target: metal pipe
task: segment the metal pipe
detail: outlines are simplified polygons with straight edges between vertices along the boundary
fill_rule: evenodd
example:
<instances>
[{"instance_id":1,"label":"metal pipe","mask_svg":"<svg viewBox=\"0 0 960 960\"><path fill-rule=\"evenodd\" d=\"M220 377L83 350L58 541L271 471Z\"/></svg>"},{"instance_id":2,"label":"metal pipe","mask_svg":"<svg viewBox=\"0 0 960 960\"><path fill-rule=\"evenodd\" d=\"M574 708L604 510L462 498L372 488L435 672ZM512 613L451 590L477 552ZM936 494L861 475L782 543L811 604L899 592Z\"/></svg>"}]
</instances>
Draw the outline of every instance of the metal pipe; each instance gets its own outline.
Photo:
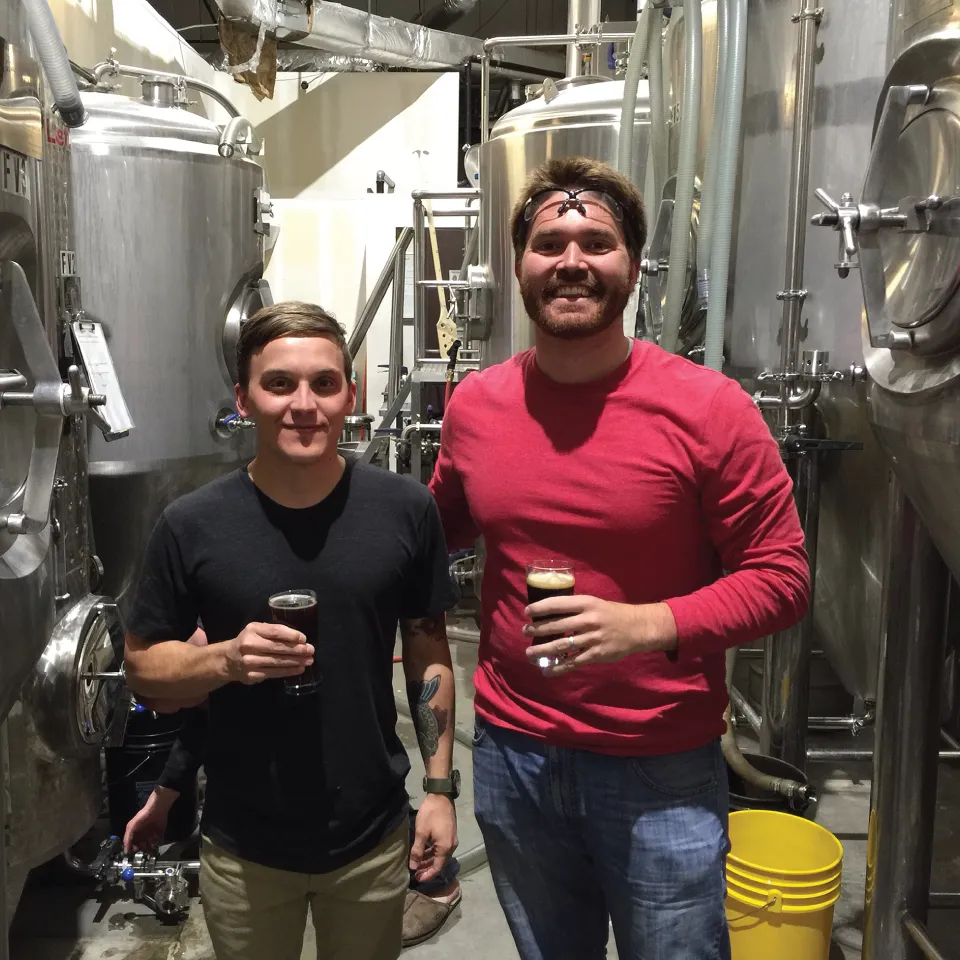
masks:
<instances>
[{"instance_id":1,"label":"metal pipe","mask_svg":"<svg viewBox=\"0 0 960 960\"><path fill-rule=\"evenodd\" d=\"M397 257L394 262L393 293L392 301L387 392L387 406L392 405L398 393L403 359L403 327L405 299L406 249L403 256Z\"/></svg>"},{"instance_id":2,"label":"metal pipe","mask_svg":"<svg viewBox=\"0 0 960 960\"><path fill-rule=\"evenodd\" d=\"M946 742L951 749L960 751L960 743L941 727L940 734L941 738Z\"/></svg>"},{"instance_id":3,"label":"metal pipe","mask_svg":"<svg viewBox=\"0 0 960 960\"><path fill-rule=\"evenodd\" d=\"M480 643L480 635L479 631L468 628L455 627L447 625L446 629L446 633L449 640L454 640L458 642L464 642L476 645Z\"/></svg>"},{"instance_id":4,"label":"metal pipe","mask_svg":"<svg viewBox=\"0 0 960 960\"><path fill-rule=\"evenodd\" d=\"M730 691L730 697L737 711L741 713L748 724L756 735L759 736L762 724L762 719L760 715L752 706L743 694L735 687L731 686Z\"/></svg>"},{"instance_id":5,"label":"metal pipe","mask_svg":"<svg viewBox=\"0 0 960 960\"><path fill-rule=\"evenodd\" d=\"M7 842L7 807L6 803L7 789L6 783L9 755L8 734L5 716L0 723L0 960L10 960L9 937L9 929L12 918L9 913L7 897L8 883Z\"/></svg>"},{"instance_id":6,"label":"metal pipe","mask_svg":"<svg viewBox=\"0 0 960 960\"><path fill-rule=\"evenodd\" d=\"M263 148L262 140L249 120L240 116L231 118L225 126L221 135L218 146L218 152L220 156L229 159L234 155L236 147L240 141L241 136L245 136L248 152L255 155L259 155Z\"/></svg>"},{"instance_id":7,"label":"metal pipe","mask_svg":"<svg viewBox=\"0 0 960 960\"><path fill-rule=\"evenodd\" d=\"M456 208L437 210L432 211L433 218L444 217L476 217L479 213L478 209L473 207L466 207L462 208Z\"/></svg>"},{"instance_id":8,"label":"metal pipe","mask_svg":"<svg viewBox=\"0 0 960 960\"><path fill-rule=\"evenodd\" d=\"M940 952L929 936L924 924L912 917L909 912L904 912L901 919L904 931L926 960L948 960L947 956Z\"/></svg>"},{"instance_id":9,"label":"metal pipe","mask_svg":"<svg viewBox=\"0 0 960 960\"><path fill-rule=\"evenodd\" d=\"M395 264L398 259L403 259L406 249L413 237L413 230L406 226L401 232L377 280L373 291L364 306L348 341L348 347L351 357L355 359L358 352L382 303L387 291L395 276Z\"/></svg>"},{"instance_id":10,"label":"metal pipe","mask_svg":"<svg viewBox=\"0 0 960 960\"><path fill-rule=\"evenodd\" d=\"M501 47L536 47L565 45L575 43L581 46L592 46L601 45L608 42L621 42L630 40L634 37L634 32L606 32L601 28L596 33L578 34L573 33L549 35L525 35L492 37L483 42L483 47L486 52Z\"/></svg>"},{"instance_id":11,"label":"metal pipe","mask_svg":"<svg viewBox=\"0 0 960 960\"><path fill-rule=\"evenodd\" d=\"M473 188L460 188L460 189L444 191L434 191L418 190L412 191L411 197L415 200L454 199L479 199L481 195L481 190ZM437 215L436 210L433 215Z\"/></svg>"},{"instance_id":12,"label":"metal pipe","mask_svg":"<svg viewBox=\"0 0 960 960\"><path fill-rule=\"evenodd\" d=\"M490 120L490 109L489 105L490 89L490 56L486 51L481 59L480 110L479 122L481 137L481 145L489 140Z\"/></svg>"},{"instance_id":13,"label":"metal pipe","mask_svg":"<svg viewBox=\"0 0 960 960\"><path fill-rule=\"evenodd\" d=\"M568 0L568 15L567 30L568 34L577 35L588 30L601 21L601 0ZM567 47L566 58L566 77L579 77L582 72L582 65L579 47L575 44L571 44Z\"/></svg>"},{"instance_id":14,"label":"metal pipe","mask_svg":"<svg viewBox=\"0 0 960 960\"><path fill-rule=\"evenodd\" d=\"M760 749L763 754L779 759L803 770L807 757L806 744L810 678L810 654L813 634L814 580L812 571L816 571L820 499L818 456L814 453L793 455L787 459L787 466L794 483L794 494L802 524L811 574L811 594L806 615L799 623L765 641Z\"/></svg>"},{"instance_id":15,"label":"metal pipe","mask_svg":"<svg viewBox=\"0 0 960 960\"><path fill-rule=\"evenodd\" d=\"M861 748L807 748L807 761L812 762L870 762L874 759L875 750ZM942 761L953 761L960 760L960 750L942 750L937 752L937 760Z\"/></svg>"},{"instance_id":16,"label":"metal pipe","mask_svg":"<svg viewBox=\"0 0 960 960\"><path fill-rule=\"evenodd\" d=\"M960 908L960 892L931 892L928 897L928 905L930 909L956 909Z\"/></svg>"},{"instance_id":17,"label":"metal pipe","mask_svg":"<svg viewBox=\"0 0 960 960\"><path fill-rule=\"evenodd\" d=\"M488 860L485 848L485 844L482 842L469 850L461 856L455 856L460 866L460 877L487 864Z\"/></svg>"},{"instance_id":18,"label":"metal pipe","mask_svg":"<svg viewBox=\"0 0 960 960\"><path fill-rule=\"evenodd\" d=\"M926 922L932 852L938 766L940 669L943 659L949 574L918 514L894 479L890 493L891 534L888 567L885 573L882 633L865 888L863 960L914 960L916 953L905 941L902 919L905 910L920 923Z\"/></svg>"},{"instance_id":19,"label":"metal pipe","mask_svg":"<svg viewBox=\"0 0 960 960\"><path fill-rule=\"evenodd\" d=\"M424 327L426 314L427 290L420 283L425 277L426 256L425 209L421 201L414 199L413 222L413 290L414 312L414 361L415 365L424 352Z\"/></svg>"},{"instance_id":20,"label":"metal pipe","mask_svg":"<svg viewBox=\"0 0 960 960\"><path fill-rule=\"evenodd\" d=\"M112 57L99 63L91 69L97 84L100 84L105 76L123 76L146 79L157 78L186 86L210 97L222 106L232 118L241 116L239 111L227 97L214 87L199 80L184 75L142 68L121 64Z\"/></svg>"},{"instance_id":21,"label":"metal pipe","mask_svg":"<svg viewBox=\"0 0 960 960\"><path fill-rule=\"evenodd\" d=\"M404 427L401 433L399 441L400 445L410 442L409 438L412 433L429 432L441 433L442 423L436 423L430 422L426 423L418 422L413 422Z\"/></svg>"},{"instance_id":22,"label":"metal pipe","mask_svg":"<svg viewBox=\"0 0 960 960\"><path fill-rule=\"evenodd\" d=\"M821 13L807 8L805 0L801 0L803 10L793 19L799 21L791 167L789 197L783 308L782 312L780 374L797 374L802 312L804 298L800 293L803 285L805 245L807 224L807 200L814 108L817 31ZM789 403L793 385L787 380L781 380L779 393L781 405L777 413L777 425L780 436L787 435L797 420L793 413L798 407Z\"/></svg>"}]
</instances>

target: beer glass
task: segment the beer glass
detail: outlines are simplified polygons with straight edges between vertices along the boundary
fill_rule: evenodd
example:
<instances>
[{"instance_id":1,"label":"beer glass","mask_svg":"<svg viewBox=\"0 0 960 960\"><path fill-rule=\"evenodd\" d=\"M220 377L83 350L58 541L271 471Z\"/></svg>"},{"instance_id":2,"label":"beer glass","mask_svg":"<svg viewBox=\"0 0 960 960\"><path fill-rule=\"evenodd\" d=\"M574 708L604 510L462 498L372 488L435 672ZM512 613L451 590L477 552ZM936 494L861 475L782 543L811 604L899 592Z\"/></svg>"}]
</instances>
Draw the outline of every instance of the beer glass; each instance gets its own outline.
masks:
<instances>
[{"instance_id":1,"label":"beer glass","mask_svg":"<svg viewBox=\"0 0 960 960\"><path fill-rule=\"evenodd\" d=\"M314 663L305 667L304 672L298 675L284 678L285 694L297 697L312 694L317 690L320 675L316 665L318 630L318 616L317 599L315 591L303 589L282 591L269 597L269 605L274 622L287 626L303 634L307 643L314 647Z\"/></svg>"},{"instance_id":2,"label":"beer glass","mask_svg":"<svg viewBox=\"0 0 960 960\"><path fill-rule=\"evenodd\" d=\"M570 596L574 594L575 586L575 576L573 564L562 560L541 560L526 565L526 577L528 601L530 605L553 596ZM537 664L542 668L556 665L563 659L545 656L538 659ZM551 616L533 617L534 624L554 621L563 617ZM535 645L551 642L562 634L551 637L535 638L531 642Z\"/></svg>"}]
</instances>

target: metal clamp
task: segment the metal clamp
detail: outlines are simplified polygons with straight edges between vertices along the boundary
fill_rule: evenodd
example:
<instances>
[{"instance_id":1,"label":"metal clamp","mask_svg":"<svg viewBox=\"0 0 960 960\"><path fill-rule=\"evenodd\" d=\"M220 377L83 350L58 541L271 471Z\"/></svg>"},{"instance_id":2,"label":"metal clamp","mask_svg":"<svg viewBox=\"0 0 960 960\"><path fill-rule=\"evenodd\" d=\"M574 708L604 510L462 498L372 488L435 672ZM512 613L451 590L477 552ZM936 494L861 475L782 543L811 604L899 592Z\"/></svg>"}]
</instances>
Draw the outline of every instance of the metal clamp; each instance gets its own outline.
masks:
<instances>
[{"instance_id":1,"label":"metal clamp","mask_svg":"<svg viewBox=\"0 0 960 960\"><path fill-rule=\"evenodd\" d=\"M89 416L102 431L109 427L94 409L106 403L106 396L94 393L81 383L79 367L71 366L68 371L68 383L63 382L43 324L23 269L15 261L7 260L0 263L0 281L5 315L11 319L34 383L33 392L17 392L6 390L0 392L0 406L32 406L38 414L22 512L0 515L0 528L15 534L35 534L44 530L49 521L63 419L78 415Z\"/></svg>"},{"instance_id":2,"label":"metal clamp","mask_svg":"<svg viewBox=\"0 0 960 960\"><path fill-rule=\"evenodd\" d=\"M823 383L844 383L851 385L862 382L866 377L865 369L853 363L845 370L831 370L829 351L807 350L803 354L801 371L794 371L761 373L757 378L760 382L797 384L802 387L799 391L789 393L786 400L787 407L794 410L807 408L819 398ZM779 409L783 404L779 394L767 395L759 391L754 396L754 401L761 410Z\"/></svg>"},{"instance_id":3,"label":"metal clamp","mask_svg":"<svg viewBox=\"0 0 960 960\"><path fill-rule=\"evenodd\" d=\"M818 23L823 19L824 9L819 7L814 8L807 8L791 16L791 22L797 24L801 23L805 20L813 20Z\"/></svg>"},{"instance_id":4,"label":"metal clamp","mask_svg":"<svg viewBox=\"0 0 960 960\"><path fill-rule=\"evenodd\" d=\"M808 292L805 288L800 290L787 290L781 291L776 294L776 299L779 301L798 301L802 303L808 295Z\"/></svg>"},{"instance_id":5,"label":"metal clamp","mask_svg":"<svg viewBox=\"0 0 960 960\"><path fill-rule=\"evenodd\" d=\"M268 238L272 230L271 220L274 215L274 209L272 200L268 191L262 188L257 188L254 192L255 209L254 214L254 231Z\"/></svg>"}]
</instances>

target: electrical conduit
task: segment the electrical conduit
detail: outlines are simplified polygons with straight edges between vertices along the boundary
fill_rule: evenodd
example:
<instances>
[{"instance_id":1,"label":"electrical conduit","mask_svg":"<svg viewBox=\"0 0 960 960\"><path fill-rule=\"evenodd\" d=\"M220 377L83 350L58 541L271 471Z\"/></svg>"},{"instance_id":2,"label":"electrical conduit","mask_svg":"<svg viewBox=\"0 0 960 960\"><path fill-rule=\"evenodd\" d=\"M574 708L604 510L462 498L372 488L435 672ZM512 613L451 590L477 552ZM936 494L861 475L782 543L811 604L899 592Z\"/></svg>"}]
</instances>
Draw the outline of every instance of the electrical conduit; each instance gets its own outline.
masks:
<instances>
[{"instance_id":1,"label":"electrical conduit","mask_svg":"<svg viewBox=\"0 0 960 960\"><path fill-rule=\"evenodd\" d=\"M50 86L55 104L65 124L70 127L79 127L86 121L87 115L81 99L79 88L57 26L47 0L22 0L37 53Z\"/></svg>"},{"instance_id":2,"label":"electrical conduit","mask_svg":"<svg viewBox=\"0 0 960 960\"><path fill-rule=\"evenodd\" d=\"M705 365L716 370L722 370L724 337L733 222L733 209L739 166L739 155L745 75L747 0L720 0L729 6L729 58L720 151L714 195L715 199L712 245L710 252L711 295L708 306L705 339Z\"/></svg>"},{"instance_id":3,"label":"electrical conduit","mask_svg":"<svg viewBox=\"0 0 960 960\"><path fill-rule=\"evenodd\" d=\"M666 301L660 347L671 353L676 352L682 311L687 287L687 273L697 160L702 78L702 14L700 0L694 0L684 5L684 31L685 59L679 159L671 236Z\"/></svg>"}]
</instances>

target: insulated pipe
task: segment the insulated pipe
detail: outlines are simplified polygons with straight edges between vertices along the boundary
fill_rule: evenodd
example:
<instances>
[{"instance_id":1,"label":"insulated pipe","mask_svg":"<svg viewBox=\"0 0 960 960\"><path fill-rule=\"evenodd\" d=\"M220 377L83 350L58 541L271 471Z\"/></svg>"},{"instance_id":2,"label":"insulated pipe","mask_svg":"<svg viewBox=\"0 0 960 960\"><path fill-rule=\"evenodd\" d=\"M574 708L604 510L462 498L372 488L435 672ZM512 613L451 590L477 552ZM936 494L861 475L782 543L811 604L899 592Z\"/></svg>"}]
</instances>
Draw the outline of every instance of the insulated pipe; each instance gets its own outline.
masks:
<instances>
[{"instance_id":1,"label":"insulated pipe","mask_svg":"<svg viewBox=\"0 0 960 960\"><path fill-rule=\"evenodd\" d=\"M680 144L675 203L672 223L666 300L660 346L671 354L677 351L683 306L686 294L691 227L696 173L702 79L702 14L700 0L694 0L684 6L684 39L685 47L684 92L682 108Z\"/></svg>"},{"instance_id":2,"label":"insulated pipe","mask_svg":"<svg viewBox=\"0 0 960 960\"><path fill-rule=\"evenodd\" d=\"M721 25L727 19L728 44L723 59L727 62L721 141L715 183L712 190L713 204L712 240L706 242L712 289L708 304L705 337L704 365L719 372L723 365L723 353L733 222L733 211L739 167L739 157L745 74L747 13L747 0L720 0L721 11L729 8L729 18L721 16Z\"/></svg>"},{"instance_id":3,"label":"insulated pipe","mask_svg":"<svg viewBox=\"0 0 960 960\"><path fill-rule=\"evenodd\" d=\"M729 28L729 0L717 0L717 66L711 131L702 186L699 221L697 268L698 295L701 308L705 307L709 299L709 271L717 173L719 164L726 98Z\"/></svg>"},{"instance_id":4,"label":"insulated pipe","mask_svg":"<svg viewBox=\"0 0 960 960\"><path fill-rule=\"evenodd\" d=\"M645 197L648 213L652 210L653 220L658 215L666 178L667 153L663 65L662 56L662 15L658 10L654 16L649 34L647 59L648 63L648 83L650 110L650 127L648 164L652 169L652 195Z\"/></svg>"},{"instance_id":5,"label":"insulated pipe","mask_svg":"<svg viewBox=\"0 0 960 960\"><path fill-rule=\"evenodd\" d=\"M38 56L51 89L56 106L65 124L72 128L81 126L87 120L87 114L82 102L78 85L58 29L47 0L22 0Z\"/></svg>"},{"instance_id":6,"label":"insulated pipe","mask_svg":"<svg viewBox=\"0 0 960 960\"><path fill-rule=\"evenodd\" d=\"M650 24L653 18L653 3L647 3L638 21L630 51L625 79L618 140L618 158L617 165L619 172L629 179L632 179L634 148L635 115L638 90L649 43ZM651 125L649 137L655 133Z\"/></svg>"}]
</instances>

